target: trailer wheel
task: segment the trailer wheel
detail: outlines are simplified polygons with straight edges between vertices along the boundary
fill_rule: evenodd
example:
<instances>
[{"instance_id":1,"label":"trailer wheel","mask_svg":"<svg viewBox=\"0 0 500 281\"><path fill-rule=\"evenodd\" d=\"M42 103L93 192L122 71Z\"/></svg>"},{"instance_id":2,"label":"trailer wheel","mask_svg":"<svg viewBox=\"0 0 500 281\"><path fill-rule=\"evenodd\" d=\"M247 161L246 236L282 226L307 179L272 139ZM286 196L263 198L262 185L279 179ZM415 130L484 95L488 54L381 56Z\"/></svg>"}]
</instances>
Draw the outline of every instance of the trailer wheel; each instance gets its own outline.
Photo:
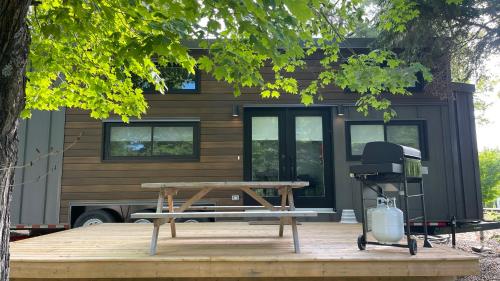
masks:
<instances>
[{"instance_id":1,"label":"trailer wheel","mask_svg":"<svg viewBox=\"0 0 500 281\"><path fill-rule=\"evenodd\" d=\"M103 210L93 210L85 212L78 217L75 222L74 227L88 226L97 224L108 223L116 222L116 220L113 216L112 214Z\"/></svg>"},{"instance_id":2,"label":"trailer wheel","mask_svg":"<svg viewBox=\"0 0 500 281\"><path fill-rule=\"evenodd\" d=\"M136 219L138 220L134 220L133 223L142 224L147 224L152 223L152 221L148 219Z\"/></svg>"},{"instance_id":3,"label":"trailer wheel","mask_svg":"<svg viewBox=\"0 0 500 281\"><path fill-rule=\"evenodd\" d=\"M409 249L411 255L416 255L417 251L417 242L415 238L411 238L408 245Z\"/></svg>"},{"instance_id":4,"label":"trailer wheel","mask_svg":"<svg viewBox=\"0 0 500 281\"><path fill-rule=\"evenodd\" d=\"M359 235L357 241L357 243L359 250L365 250L366 248L366 243L367 245L365 238L364 239L363 235Z\"/></svg>"}]
</instances>

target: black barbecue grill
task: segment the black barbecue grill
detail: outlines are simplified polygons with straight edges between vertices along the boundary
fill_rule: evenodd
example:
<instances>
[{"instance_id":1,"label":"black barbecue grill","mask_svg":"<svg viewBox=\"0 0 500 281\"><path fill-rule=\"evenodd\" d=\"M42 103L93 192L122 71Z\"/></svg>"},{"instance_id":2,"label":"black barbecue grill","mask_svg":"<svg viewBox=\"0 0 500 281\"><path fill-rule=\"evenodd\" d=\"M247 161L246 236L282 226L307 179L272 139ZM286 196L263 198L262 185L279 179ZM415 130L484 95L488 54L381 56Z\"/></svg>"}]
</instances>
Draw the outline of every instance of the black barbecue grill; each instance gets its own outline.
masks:
<instances>
[{"instance_id":1,"label":"black barbecue grill","mask_svg":"<svg viewBox=\"0 0 500 281\"><path fill-rule=\"evenodd\" d=\"M406 228L407 244L390 244L390 246L403 247L407 247L412 255L416 254L417 248L416 240L412 236L410 227L410 223L416 220L423 220L424 234L424 247L432 247L427 238L427 224L424 199L424 192L422 174L427 173L427 167L422 167L421 160L421 154L419 150L412 148L388 142L370 142L364 147L363 154L361 158L362 165L354 165L350 167L350 175L360 181L361 191L361 217L363 228L363 234L358 237L358 246L360 250L365 250L366 244L387 245L376 242L367 241L367 225L365 219L365 211L363 189L369 188L376 192L379 196L385 197L385 190L382 184L391 183L397 186L400 202L404 202L404 212L406 224ZM422 217L414 218L410 218L409 213L409 198L420 197L422 206ZM408 195L408 183L417 183L420 188L420 194Z\"/></svg>"}]
</instances>

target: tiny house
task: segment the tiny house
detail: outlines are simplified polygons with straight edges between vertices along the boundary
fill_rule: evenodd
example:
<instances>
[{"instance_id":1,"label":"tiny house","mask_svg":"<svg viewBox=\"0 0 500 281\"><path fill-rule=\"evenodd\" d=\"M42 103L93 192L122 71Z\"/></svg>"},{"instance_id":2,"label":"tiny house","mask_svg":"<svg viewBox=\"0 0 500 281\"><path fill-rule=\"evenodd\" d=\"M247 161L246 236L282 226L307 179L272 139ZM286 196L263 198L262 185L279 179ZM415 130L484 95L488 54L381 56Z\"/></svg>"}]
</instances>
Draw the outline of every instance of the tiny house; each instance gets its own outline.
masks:
<instances>
[{"instance_id":1,"label":"tiny house","mask_svg":"<svg viewBox=\"0 0 500 281\"><path fill-rule=\"evenodd\" d=\"M240 97L234 98L230 85L217 81L206 73L200 71L193 75L186 73L183 80L170 83L168 93L162 96L143 82L144 95L150 105L147 114L126 124L118 118L103 120L93 120L85 110L66 109L58 133L64 132L63 136L52 136L73 147L65 151L60 163L61 173L60 181L51 182L55 191L52 206L57 206L57 222L77 226L94 221L129 221L130 212L153 209L156 194L140 189L140 183L151 182L196 181L275 181L306 180L311 186L295 194L297 207L320 211L322 220L339 220L342 209L360 209L358 183L349 176L349 166L359 161L364 145L372 141L388 141L419 149L429 172L424 178L428 219L432 222L448 221L453 217L460 221L477 221L482 219L482 209L474 119L473 98L474 86L450 82L449 96L445 99L421 90L415 90L412 96L390 96L397 117L387 123L383 122L381 113L374 111L365 117L357 111L355 105L357 95L332 86L322 90L323 99L310 106L302 106L299 96L283 95L278 99L262 99L257 88L246 88ZM220 205L252 205L251 199L238 192L212 192L201 204ZM302 85L316 76L320 70L320 53L307 58L307 68L293 74ZM361 51L366 50L365 40L352 40L349 46ZM264 67L261 72L269 79L272 75L272 68ZM263 194L272 201L278 198L275 193ZM202 54L204 50L192 49L194 55ZM174 67L166 67L163 71L180 71Z\"/></svg>"}]
</instances>

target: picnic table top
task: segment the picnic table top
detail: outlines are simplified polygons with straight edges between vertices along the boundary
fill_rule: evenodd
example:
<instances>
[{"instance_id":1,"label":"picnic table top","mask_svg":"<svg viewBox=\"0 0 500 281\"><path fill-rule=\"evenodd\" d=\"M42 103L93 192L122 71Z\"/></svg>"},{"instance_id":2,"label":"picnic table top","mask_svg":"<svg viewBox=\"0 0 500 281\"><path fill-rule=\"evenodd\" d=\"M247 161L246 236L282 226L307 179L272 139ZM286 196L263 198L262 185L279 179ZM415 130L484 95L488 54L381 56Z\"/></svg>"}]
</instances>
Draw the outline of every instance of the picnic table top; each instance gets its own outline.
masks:
<instances>
[{"instance_id":1,"label":"picnic table top","mask_svg":"<svg viewBox=\"0 0 500 281\"><path fill-rule=\"evenodd\" d=\"M243 187L252 188L277 188L281 187L300 188L304 187L309 186L309 182L305 181L260 181L262 182L254 181L232 181L228 182L176 182L154 183L145 183L141 184L141 188L152 188L156 189L163 188L193 189L206 188L208 187L213 188L245 188Z\"/></svg>"}]
</instances>

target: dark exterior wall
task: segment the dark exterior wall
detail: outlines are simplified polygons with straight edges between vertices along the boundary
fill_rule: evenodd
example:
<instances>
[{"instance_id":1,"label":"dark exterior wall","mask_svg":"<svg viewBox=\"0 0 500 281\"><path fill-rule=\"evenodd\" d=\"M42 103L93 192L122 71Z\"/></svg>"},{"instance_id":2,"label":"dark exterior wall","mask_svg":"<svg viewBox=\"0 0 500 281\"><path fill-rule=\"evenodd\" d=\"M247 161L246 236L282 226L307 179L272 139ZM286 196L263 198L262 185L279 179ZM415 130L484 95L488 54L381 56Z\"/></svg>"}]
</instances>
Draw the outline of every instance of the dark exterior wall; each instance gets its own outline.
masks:
<instances>
[{"instance_id":1,"label":"dark exterior wall","mask_svg":"<svg viewBox=\"0 0 500 281\"><path fill-rule=\"evenodd\" d=\"M450 120L456 120L450 111L454 102L436 101L432 104L397 105L393 108L399 113L395 120L426 120L427 130L428 160L423 161L423 165L428 167L430 173L424 176L424 182L426 205L429 220L439 221L448 220L454 215L461 220L477 219L480 215L481 202L477 200L478 183L473 183L477 176L471 167L474 162L472 141L476 142L469 131L464 132L461 138L464 143L462 147L463 153L470 157L464 161L468 167L460 167L457 162L460 157L454 156L453 143L454 129L450 127ZM335 165L337 206L339 210L346 208L354 208L359 210L360 206L359 182L352 178L348 177L349 166L358 162L346 161L345 121L352 120L378 120L382 118L379 113L366 117L360 115L354 107L349 107L343 119L338 117L334 124L335 152ZM418 211L420 207L418 200L414 199L409 201L413 216L419 216ZM410 185L410 189L413 194L418 194L417 186ZM365 197L373 197L372 192L366 191ZM461 130L468 130L468 125L464 125ZM465 177L468 182L464 184L461 177ZM468 113L464 113L462 118L467 118Z\"/></svg>"},{"instance_id":2,"label":"dark exterior wall","mask_svg":"<svg viewBox=\"0 0 500 281\"><path fill-rule=\"evenodd\" d=\"M57 224L59 221L59 202L62 167L62 154L47 157L33 162L33 166L22 169L16 169L11 208L11 224ZM64 123L65 111L59 111L49 112L33 111L31 119L22 120L20 124L19 135L19 148L17 165L25 165L50 151L51 147L55 150L61 150L63 146L64 132Z\"/></svg>"},{"instance_id":3,"label":"dark exterior wall","mask_svg":"<svg viewBox=\"0 0 500 281\"><path fill-rule=\"evenodd\" d=\"M140 184L144 182L179 181L220 181L243 180L243 129L242 116L235 118L231 116L233 104L244 106L260 105L300 106L299 96L283 95L279 100L261 99L257 89L245 89L243 95L238 98L233 98L231 86L215 81L211 76L201 73L201 94L183 94L147 95L150 107L144 118L176 118L180 117L199 118L201 129L201 153L199 162L106 162L101 160L102 150L102 122L88 118L88 112L77 110L67 110L65 128L65 141L66 145L72 142L80 132L84 134L80 141L64 155L60 218L62 222L67 222L69 201L77 200L120 200L155 199L156 193L141 190ZM458 209L464 209L463 205L457 206L453 197L457 193L456 188L470 188L470 186L456 186L455 178L466 170L454 166L452 137L455 133L450 125L455 119L448 102L428 94L418 93L411 97L392 98L399 119L427 119L428 138L430 159L424 164L429 166L430 175L426 177L427 206L431 214L431 219L449 219L450 215L456 213L460 216ZM359 189L357 183L348 176L348 167L356 162L346 161L345 120L381 120L381 114L377 113L365 117L356 112L353 106L346 107L346 116L340 117L336 116L334 106L339 104L353 105L357 95L347 94L333 86L323 91L324 99L313 106L331 106L333 114L333 149L336 209L352 208L358 206ZM319 70L319 61L313 58L309 61L310 69L295 74L301 84L307 83ZM242 204L242 200L238 201L231 201L231 195L238 192L216 192L208 196L220 205ZM472 142L466 142L461 151L471 151ZM265 75L270 77L271 69L264 68Z\"/></svg>"},{"instance_id":4,"label":"dark exterior wall","mask_svg":"<svg viewBox=\"0 0 500 281\"><path fill-rule=\"evenodd\" d=\"M453 98L450 102L449 109L452 116L450 124L452 142L452 152L454 167L453 181L456 187L454 197L457 217L469 220L474 220L483 216L482 207L482 201L479 177L479 165L475 126L473 97L471 94L474 90L471 85L457 84L453 85L455 89ZM461 206L467 206L462 209Z\"/></svg>"}]
</instances>

